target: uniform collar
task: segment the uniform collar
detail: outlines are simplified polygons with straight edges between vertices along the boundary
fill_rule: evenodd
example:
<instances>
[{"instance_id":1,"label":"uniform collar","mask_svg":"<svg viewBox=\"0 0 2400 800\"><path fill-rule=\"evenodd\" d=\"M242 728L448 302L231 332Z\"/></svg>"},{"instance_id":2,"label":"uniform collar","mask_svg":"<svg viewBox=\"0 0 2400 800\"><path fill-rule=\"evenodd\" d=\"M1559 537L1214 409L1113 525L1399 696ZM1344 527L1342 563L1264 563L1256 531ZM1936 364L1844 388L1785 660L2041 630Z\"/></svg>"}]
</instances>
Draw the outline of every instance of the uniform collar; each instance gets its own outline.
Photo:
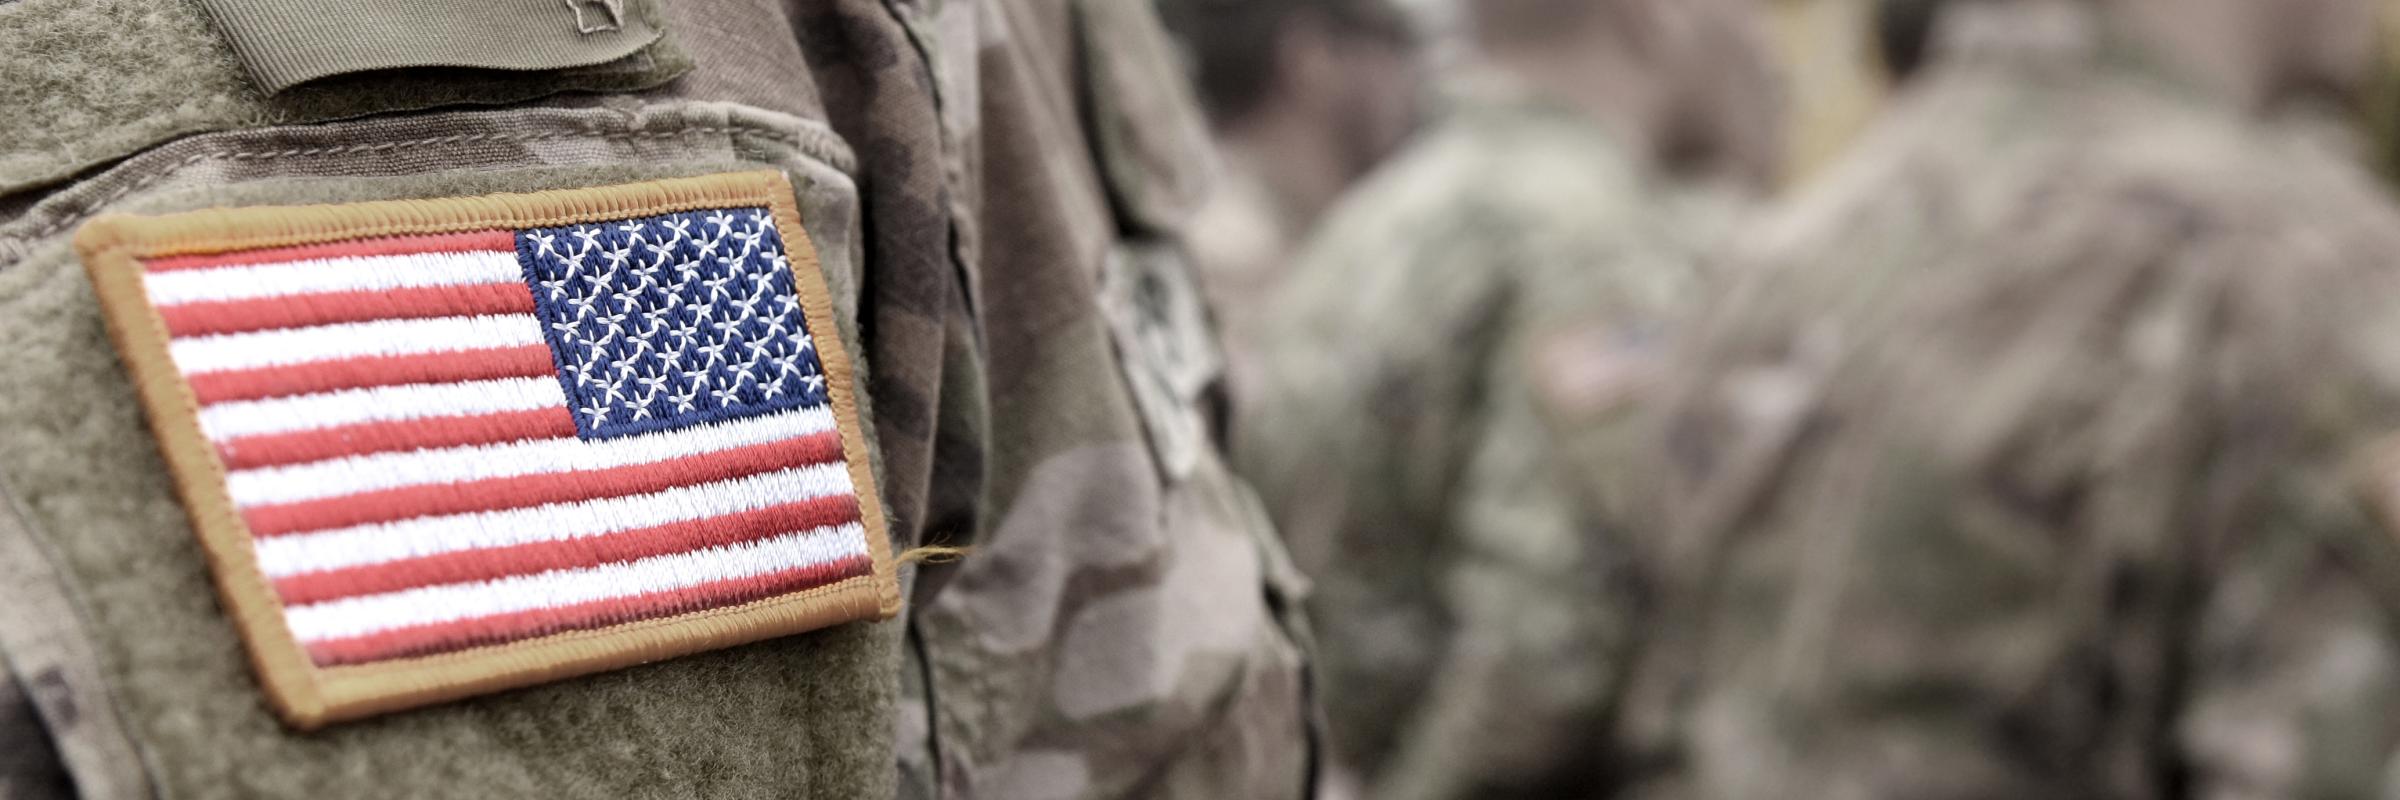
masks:
<instances>
[{"instance_id":1,"label":"uniform collar","mask_svg":"<svg viewBox=\"0 0 2400 800\"><path fill-rule=\"evenodd\" d=\"M1937 44L1939 63L1950 68L2010 70L2069 82L2120 81L2148 84L2150 89L2198 103L2230 108L2240 105L2237 98L2192 76L2104 19L2100 10L2088 3L2025 0L2018 2L1960 4L1946 13Z\"/></svg>"},{"instance_id":2,"label":"uniform collar","mask_svg":"<svg viewBox=\"0 0 2400 800\"><path fill-rule=\"evenodd\" d=\"M1499 69L1474 66L1452 77L1448 90L1451 122L1473 124L1495 121L1532 122L1548 127L1573 130L1580 136L1587 136L1597 146L1606 147L1641 173L1648 170L1650 162L1631 146L1629 137L1608 120L1596 118L1592 112L1544 91L1536 84Z\"/></svg>"}]
</instances>

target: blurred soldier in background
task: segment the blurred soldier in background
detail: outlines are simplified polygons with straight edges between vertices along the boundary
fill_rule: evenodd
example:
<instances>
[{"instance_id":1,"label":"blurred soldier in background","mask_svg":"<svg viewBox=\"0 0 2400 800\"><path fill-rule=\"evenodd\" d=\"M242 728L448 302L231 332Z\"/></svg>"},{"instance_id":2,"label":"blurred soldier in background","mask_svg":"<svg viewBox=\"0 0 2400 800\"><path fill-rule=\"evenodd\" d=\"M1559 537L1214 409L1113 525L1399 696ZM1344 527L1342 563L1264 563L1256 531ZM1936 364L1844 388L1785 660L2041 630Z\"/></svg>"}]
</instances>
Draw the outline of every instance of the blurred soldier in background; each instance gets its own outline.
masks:
<instances>
[{"instance_id":1,"label":"blurred soldier in background","mask_svg":"<svg viewBox=\"0 0 2400 800\"><path fill-rule=\"evenodd\" d=\"M1159 0L1169 29L1181 40L1224 157L1223 177L1199 212L1191 245L1227 344L1229 378L1238 399L1248 394L1263 306L1280 288L1293 249L1337 196L1395 149L1416 122L1423 92L1415 33L1407 14L1391 0Z\"/></svg>"},{"instance_id":2,"label":"blurred soldier in background","mask_svg":"<svg viewBox=\"0 0 2400 800\"><path fill-rule=\"evenodd\" d=\"M1787 143L1781 187L1806 179L1842 153L1880 110L1889 84L1885 63L1877 51L1875 15L1879 9L1876 0L1776 0L1769 4L1773 11L1775 39L1787 70L1783 83L1788 111L1785 135Z\"/></svg>"},{"instance_id":3,"label":"blurred soldier in background","mask_svg":"<svg viewBox=\"0 0 2400 800\"><path fill-rule=\"evenodd\" d=\"M1306 795L1313 754L1296 578L1251 498L1206 437L1215 351L1181 254L1211 151L1152 8L1139 2L601 0L398 5L341 14L296 14L277 1L0 0L0 351L24 357L0 388L0 797L313 798L337 797L1286 798ZM766 169L789 175L815 255L792 262L834 286L833 316L808 318L829 349L837 328L867 369L856 399L869 424L896 549L928 543L972 546L966 558L913 571L905 618L789 636L302 733L272 719L115 353L69 239L92 214L476 196ZM508 69L460 70L448 32L467 19L512 59ZM624 497L632 518L685 519L695 502ZM656 587L589 572L589 585Z\"/></svg>"},{"instance_id":4,"label":"blurred soldier in background","mask_svg":"<svg viewBox=\"0 0 2400 800\"><path fill-rule=\"evenodd\" d=\"M1744 242L1731 288L1715 298L1660 370L1644 348L1588 339L1545 343L1612 380L1548 386L1539 393L1564 428L1637 581L1637 667L1616 722L1625 762L1656 766L1646 797L2390 797L2400 764L2400 546L2400 468L2390 436L2400 429L2400 218L2350 155L2260 116L2300 93L2355 88L2373 60L2374 0L1994 0L1915 8L1936 38L1892 111L1831 174Z\"/></svg>"},{"instance_id":5,"label":"blurred soldier in background","mask_svg":"<svg viewBox=\"0 0 2400 800\"><path fill-rule=\"evenodd\" d=\"M1608 766L1590 757L1612 683L1605 667L1624 632L1606 626L1602 556L1572 526L1544 468L1542 432L1523 398L1526 336L1563 309L1604 310L1631 322L1655 318L1690 295L1700 279L1691 253L1705 226L1685 214L1669 164L1753 179L1770 173L1775 151L1771 129L1773 92L1748 3L1712 0L1477 0L1466 9L1478 52L1459 107L1348 197L1306 248L1265 326L1262 397L1236 448L1321 590L1313 607L1327 658L1321 676L1338 761L1378 797L1550 796L1595 793Z\"/></svg>"}]
</instances>

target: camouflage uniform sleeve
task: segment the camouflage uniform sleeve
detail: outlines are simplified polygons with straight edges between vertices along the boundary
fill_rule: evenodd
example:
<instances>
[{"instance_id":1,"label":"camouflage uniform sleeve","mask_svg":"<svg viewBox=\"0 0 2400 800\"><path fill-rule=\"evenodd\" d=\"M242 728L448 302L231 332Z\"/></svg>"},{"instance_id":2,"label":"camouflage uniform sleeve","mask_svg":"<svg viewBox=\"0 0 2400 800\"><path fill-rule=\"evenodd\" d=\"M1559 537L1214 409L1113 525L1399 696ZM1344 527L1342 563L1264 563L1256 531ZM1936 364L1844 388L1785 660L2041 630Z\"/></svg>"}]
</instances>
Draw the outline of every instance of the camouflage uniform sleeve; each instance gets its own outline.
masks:
<instances>
[{"instance_id":1,"label":"camouflage uniform sleeve","mask_svg":"<svg viewBox=\"0 0 2400 800\"><path fill-rule=\"evenodd\" d=\"M2343 497L2319 497L2328 504L2307 523L2261 530L2234 553L2199 615L2188 647L2195 669L2187 705L2172 734L2181 761L2193 766L2195 795L2225 797L2390 797L2399 790L2400 744L2400 651L2393 635L2400 590L2400 561L2389 535L2358 519ZM2393 491L2388 471L2381 492Z\"/></svg>"},{"instance_id":2,"label":"camouflage uniform sleeve","mask_svg":"<svg viewBox=\"0 0 2400 800\"><path fill-rule=\"evenodd\" d=\"M1617 650L1624 637L1592 539L1579 527L1551 467L1544 428L1532 412L1520 347L1508 346L1496 361L1493 407L1467 457L1450 550L1439 573L1457 631L1430 682L1432 694L1401 739L1401 749L1379 781L1377 797L1434 799L1488 796L1498 790L1541 790L1562 765L1585 763L1576 750L1590 747L1602 728Z\"/></svg>"},{"instance_id":3,"label":"camouflage uniform sleeve","mask_svg":"<svg viewBox=\"0 0 2400 800\"><path fill-rule=\"evenodd\" d=\"M1214 154L1148 3L1075 0L1038 3L946 2L893 6L929 53L943 121L956 121L960 135L935 200L959 204L947 246L905 245L938 258L955 254L964 290L952 303L968 312L960 370L929 370L905 397L927 399L931 497L953 501L957 513L930 531L974 548L966 558L922 572L910 614L908 667L901 690L900 797L1304 798L1315 753L1297 583L1248 489L1225 468L1215 432L1220 361L1185 255L1191 216ZM887 375L914 365L890 358L876 365Z\"/></svg>"},{"instance_id":4,"label":"camouflage uniform sleeve","mask_svg":"<svg viewBox=\"0 0 2400 800\"><path fill-rule=\"evenodd\" d=\"M2249 366L2258 379L2243 396L2274 385L2310 387L2287 396L2344 397L2338 405L2285 406L2294 454L2267 475L2262 522L2240 528L2208 554L2209 590L2184 643L2195 669L2173 739L2182 762L2193 765L2195 794L2229 797L2393 797L2400 787L2400 618L2400 435L2400 377L2387 353L2400 329L2390 307L2400 296L2400 278L2379 265L2394 246L2390 237L2324 236L2349 273L2302 296L2321 322L2260 350L2264 353L2316 353L2314 358L2275 357L2291 366ZM2234 430L2261 430L2258 420L2237 418ZM2264 462L2237 449L2228 462ZM2254 435L2235 440L2247 445L2269 437Z\"/></svg>"},{"instance_id":5,"label":"camouflage uniform sleeve","mask_svg":"<svg viewBox=\"0 0 2400 800\"><path fill-rule=\"evenodd\" d=\"M1554 429L1537 398L1550 365L1537 352L1563 328L1601 325L1616 330L1637 328L1660 311L1633 285L1680 273L1684 265L1641 247L1628 231L1614 236L1580 236L1556 243L1538 242L1513 255L1522 280L1493 332L1480 385L1487 388L1466 446L1435 575L1453 618L1454 634L1429 683L1431 694L1399 739L1400 749L1378 780L1378 798L1456 798L1583 791L1594 774L1629 639L1626 623L1632 607L1617 553L1589 525L1563 469Z\"/></svg>"}]
</instances>

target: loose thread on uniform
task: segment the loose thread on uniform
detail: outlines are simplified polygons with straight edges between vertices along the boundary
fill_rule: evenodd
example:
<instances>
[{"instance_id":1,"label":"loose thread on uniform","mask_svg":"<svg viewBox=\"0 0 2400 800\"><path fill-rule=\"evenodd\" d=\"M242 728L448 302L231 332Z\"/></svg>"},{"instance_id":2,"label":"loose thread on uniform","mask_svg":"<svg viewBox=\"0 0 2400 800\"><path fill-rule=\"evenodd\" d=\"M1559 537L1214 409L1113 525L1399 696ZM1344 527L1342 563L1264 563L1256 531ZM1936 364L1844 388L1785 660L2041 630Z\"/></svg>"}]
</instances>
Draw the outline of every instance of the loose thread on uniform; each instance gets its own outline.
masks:
<instances>
[{"instance_id":1,"label":"loose thread on uniform","mask_svg":"<svg viewBox=\"0 0 2400 800\"><path fill-rule=\"evenodd\" d=\"M920 563L937 564L952 563L962 559L972 552L973 547L960 547L937 545L927 545L909 549L896 556L896 562L900 564L909 564Z\"/></svg>"}]
</instances>

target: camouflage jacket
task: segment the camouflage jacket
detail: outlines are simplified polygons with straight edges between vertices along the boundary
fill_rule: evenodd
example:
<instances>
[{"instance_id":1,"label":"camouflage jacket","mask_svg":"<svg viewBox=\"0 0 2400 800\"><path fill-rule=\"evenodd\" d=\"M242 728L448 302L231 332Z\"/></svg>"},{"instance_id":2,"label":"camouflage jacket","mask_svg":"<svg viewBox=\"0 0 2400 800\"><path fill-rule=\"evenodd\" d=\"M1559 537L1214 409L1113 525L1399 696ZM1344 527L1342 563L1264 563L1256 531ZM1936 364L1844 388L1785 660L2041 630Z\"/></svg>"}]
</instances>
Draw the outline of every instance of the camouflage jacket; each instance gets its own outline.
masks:
<instances>
[{"instance_id":1,"label":"camouflage jacket","mask_svg":"<svg viewBox=\"0 0 2400 800\"><path fill-rule=\"evenodd\" d=\"M1295 578L1247 488L1229 476L1208 433L1217 360L1181 253L1207 147L1146 4L1102 2L539 2L495 25L505 32L628 40L597 61L500 71L457 70L410 52L408 8L325 18L371 31L354 49L229 35L290 22L270 0L26 1L0 4L0 182L0 346L22 357L0 397L0 793L102 797L1292 797L1304 794L1312 755ZM970 545L966 559L913 572L902 621L850 625L300 733L279 725L262 702L67 240L93 214L512 192L761 168L788 174L864 377L862 397L897 546ZM330 61L332 71L289 81L292 64Z\"/></svg>"},{"instance_id":2,"label":"camouflage jacket","mask_svg":"<svg viewBox=\"0 0 2400 800\"><path fill-rule=\"evenodd\" d=\"M1606 667L1623 634L1594 612L1610 589L1605 556L1573 525L1545 467L1543 433L1526 396L1530 338L1570 310L1603 315L1636 333L1690 291L1698 278L1680 222L1654 203L1658 186L1639 162L1598 125L1520 90L1486 83L1463 106L1352 191L1307 245L1262 330L1261 378L1255 415L1237 420L1238 461L1261 490L1316 588L1312 610L1323 648L1323 686L1336 754L1382 797L1442 797L1557 792L1592 781L1594 764L1580 756L1612 683Z\"/></svg>"},{"instance_id":3,"label":"camouflage jacket","mask_svg":"<svg viewBox=\"0 0 2400 800\"><path fill-rule=\"evenodd\" d=\"M1226 380L1233 418L1250 416L1250 389L1256 382L1258 341L1271 300L1279 294L1291 260L1298 220L1279 203L1255 164L1237 154L1227 154L1215 187L1193 220L1193 256L1204 292L1224 341Z\"/></svg>"},{"instance_id":4,"label":"camouflage jacket","mask_svg":"<svg viewBox=\"0 0 2400 800\"><path fill-rule=\"evenodd\" d=\"M1844 162L1745 240L1734 283L1686 330L1637 406L1565 426L1588 491L1652 598L1612 747L1646 774L1640 797L2377 797L2390 793L2400 697L2400 543L2353 493L2388 501L2396 484L2378 447L2400 424L2398 215L2365 174L2336 154L2264 126L2123 48L2018 37L1998 26L1920 79ZM2024 23L1996 7L1986 26Z\"/></svg>"}]
</instances>

